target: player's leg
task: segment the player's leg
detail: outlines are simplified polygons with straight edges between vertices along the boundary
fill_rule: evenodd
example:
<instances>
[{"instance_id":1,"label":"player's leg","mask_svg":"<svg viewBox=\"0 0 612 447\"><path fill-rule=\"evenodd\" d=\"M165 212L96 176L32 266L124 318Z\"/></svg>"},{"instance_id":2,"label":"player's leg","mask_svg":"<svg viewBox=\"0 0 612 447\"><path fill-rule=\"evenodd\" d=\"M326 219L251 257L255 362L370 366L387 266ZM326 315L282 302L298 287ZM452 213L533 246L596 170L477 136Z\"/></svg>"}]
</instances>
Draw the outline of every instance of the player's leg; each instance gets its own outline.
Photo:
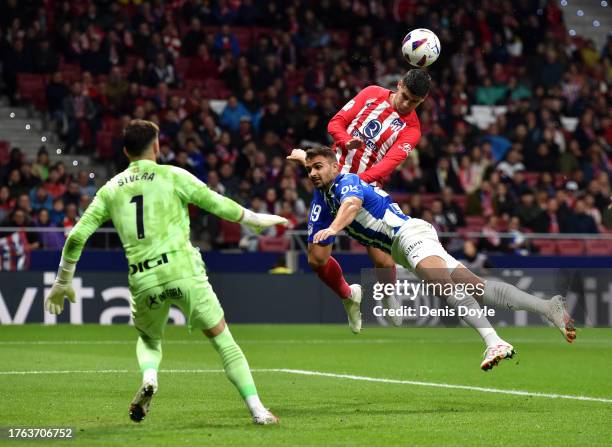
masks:
<instances>
[{"instance_id":1,"label":"player's leg","mask_svg":"<svg viewBox=\"0 0 612 447\"><path fill-rule=\"evenodd\" d=\"M486 317L480 313L480 307L476 300L471 295L467 294L457 297L454 292L456 283L452 280L451 271L457 268L452 265L458 261L449 260L450 255L440 253L421 259L416 266L415 272L419 278L430 284L441 286L434 289L441 291L437 294L442 296L450 306L458 311L463 310L461 319L469 326L477 331L487 346L481 364L481 369L486 371L491 369L504 359L512 358L515 352L512 345L501 339ZM430 250L431 253L437 250Z\"/></svg>"},{"instance_id":2,"label":"player's leg","mask_svg":"<svg viewBox=\"0 0 612 447\"><path fill-rule=\"evenodd\" d=\"M224 369L229 380L236 388L245 402L251 413L254 423L263 425L270 424L275 424L280 421L271 411L264 407L258 395L256 387L247 361L242 351L234 339L223 317L214 327L203 331L221 357Z\"/></svg>"},{"instance_id":3,"label":"player's leg","mask_svg":"<svg viewBox=\"0 0 612 447\"><path fill-rule=\"evenodd\" d=\"M449 255L439 242L437 235L431 224L419 219L410 219L399 232L394 242L392 251L393 259L400 264L415 271L418 277L428 283L432 283L438 294L452 307L459 311L461 306L464 310L479 311L480 307L472 296L463 293L461 297L454 295L455 289L451 274L460 263ZM468 325L477 331L487 346L484 360L481 364L482 369L487 370L493 367L503 358L510 358L514 352L513 346L502 340L497 334L486 317L479 312L463 312L462 320Z\"/></svg>"},{"instance_id":4,"label":"player's leg","mask_svg":"<svg viewBox=\"0 0 612 447\"><path fill-rule=\"evenodd\" d=\"M319 278L341 298L347 314L350 328L353 333L359 333L361 329L362 319L360 307L362 292L361 286L358 284L349 285L343 275L342 269L338 262L331 256L332 250L332 244L322 245L320 244L308 243L308 262L310 266L317 274Z\"/></svg>"},{"instance_id":5,"label":"player's leg","mask_svg":"<svg viewBox=\"0 0 612 447\"><path fill-rule=\"evenodd\" d=\"M336 259L331 256L332 250L332 244L324 245L308 243L308 264L321 280L330 288L342 299L348 299L351 295L351 290L349 285L344 277L342 269Z\"/></svg>"},{"instance_id":6,"label":"player's leg","mask_svg":"<svg viewBox=\"0 0 612 447\"><path fill-rule=\"evenodd\" d=\"M396 280L396 265L390 254L378 248L368 246L367 249L368 254L374 265L376 278L379 283L384 284L395 284ZM382 300L383 309L398 309L401 307L401 303L395 295L386 295ZM394 312L392 317L387 313L385 313L385 320L394 326L401 326L402 322L402 318L398 312Z\"/></svg>"},{"instance_id":7,"label":"player's leg","mask_svg":"<svg viewBox=\"0 0 612 447\"><path fill-rule=\"evenodd\" d=\"M212 287L205 277L197 277L184 280L182 289L186 291L183 298L174 300L188 318L188 329L196 328L201 329L211 342L213 346L220 356L227 376L230 381L236 388L244 400L251 413L254 424L269 424L278 423L278 418L265 408L261 402L247 361L242 351L235 341L224 319L224 314L217 297Z\"/></svg>"},{"instance_id":8,"label":"player's leg","mask_svg":"<svg viewBox=\"0 0 612 447\"><path fill-rule=\"evenodd\" d=\"M510 284L493 280L483 280L461 264L451 273L455 283L472 284L475 291L474 296L480 303L501 309L515 310L523 310L535 313L546 318L557 327L568 342L572 343L576 337L574 323L569 314L564 298L558 295L549 300L545 300L525 292Z\"/></svg>"},{"instance_id":9,"label":"player's leg","mask_svg":"<svg viewBox=\"0 0 612 447\"><path fill-rule=\"evenodd\" d=\"M152 399L158 388L158 380L157 375L162 357L162 346L161 342L169 311L169 303L159 301L159 295L163 289L159 287L154 287L132 298L132 315L135 327L139 334L136 347L137 358L142 375L142 384L129 406L129 414L131 419L136 422L141 422L148 413Z\"/></svg>"}]
</instances>

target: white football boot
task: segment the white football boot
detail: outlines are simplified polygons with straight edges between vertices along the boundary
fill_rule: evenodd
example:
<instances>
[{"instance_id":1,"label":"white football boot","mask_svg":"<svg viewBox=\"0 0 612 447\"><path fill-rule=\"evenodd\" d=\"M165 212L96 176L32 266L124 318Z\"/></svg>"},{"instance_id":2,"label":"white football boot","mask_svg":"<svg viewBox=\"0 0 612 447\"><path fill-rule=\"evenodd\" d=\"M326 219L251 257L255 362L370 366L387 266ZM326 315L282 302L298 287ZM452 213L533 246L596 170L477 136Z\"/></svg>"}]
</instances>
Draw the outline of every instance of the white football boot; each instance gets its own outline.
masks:
<instances>
[{"instance_id":1,"label":"white football boot","mask_svg":"<svg viewBox=\"0 0 612 447\"><path fill-rule=\"evenodd\" d=\"M388 310L390 309L394 311L392 316L387 312L385 312L384 319L390 324L395 327L400 327L403 321L403 317L401 316L400 311L402 304L395 294L390 295L386 295L381 299L383 309Z\"/></svg>"},{"instance_id":2,"label":"white football boot","mask_svg":"<svg viewBox=\"0 0 612 447\"><path fill-rule=\"evenodd\" d=\"M488 347L485 351L483 355L484 358L481 364L481 368L483 371L487 371L498 365L501 360L507 359L511 359L514 355L516 353L512 345L502 340L502 342L492 346Z\"/></svg>"},{"instance_id":3,"label":"white football boot","mask_svg":"<svg viewBox=\"0 0 612 447\"><path fill-rule=\"evenodd\" d=\"M576 338L576 331L574 325L574 321L570 316L567 310L566 300L560 295L556 295L549 301L551 309L547 317L551 323L553 323L560 331L568 343L572 343Z\"/></svg>"},{"instance_id":4,"label":"white football boot","mask_svg":"<svg viewBox=\"0 0 612 447\"><path fill-rule=\"evenodd\" d=\"M252 418L254 424L259 425L266 425L279 424L280 419L269 410L265 408L265 412L260 414L254 415Z\"/></svg>"},{"instance_id":5,"label":"white football boot","mask_svg":"<svg viewBox=\"0 0 612 447\"><path fill-rule=\"evenodd\" d=\"M350 284L351 296L342 300L346 313L347 313L349 326L354 335L360 333L362 325L362 317L360 307L362 296L362 287L358 284Z\"/></svg>"}]
</instances>

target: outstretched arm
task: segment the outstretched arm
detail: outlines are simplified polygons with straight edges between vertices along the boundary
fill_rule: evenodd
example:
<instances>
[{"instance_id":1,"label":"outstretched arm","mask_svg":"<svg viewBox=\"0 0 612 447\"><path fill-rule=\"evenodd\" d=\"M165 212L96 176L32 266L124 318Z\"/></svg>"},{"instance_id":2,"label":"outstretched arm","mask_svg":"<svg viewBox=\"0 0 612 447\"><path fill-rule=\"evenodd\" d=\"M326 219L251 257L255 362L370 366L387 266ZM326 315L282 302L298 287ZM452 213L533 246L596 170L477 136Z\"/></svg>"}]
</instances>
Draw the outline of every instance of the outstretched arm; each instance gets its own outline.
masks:
<instances>
[{"instance_id":1,"label":"outstretched arm","mask_svg":"<svg viewBox=\"0 0 612 447\"><path fill-rule=\"evenodd\" d=\"M81 255L84 245L92 234L106 221L110 218L109 212L104 199L104 189L101 188L79 221L70 232L64 245L62 252L62 256L55 281L45 301L45 309L49 312L56 315L60 314L63 310L64 306L64 298L67 297L71 302L75 302L75 295L71 285L77 263Z\"/></svg>"},{"instance_id":2,"label":"outstretched arm","mask_svg":"<svg viewBox=\"0 0 612 447\"><path fill-rule=\"evenodd\" d=\"M335 236L346 227L354 220L362 206L363 201L359 197L353 196L348 196L342 203L337 213L335 218L329 227L316 233L313 239L313 243L318 243L326 239L331 236Z\"/></svg>"},{"instance_id":3,"label":"outstretched arm","mask_svg":"<svg viewBox=\"0 0 612 447\"><path fill-rule=\"evenodd\" d=\"M276 225L288 225L287 219L274 215L259 213L255 213L243 207L231 199L221 195L211 189L204 183L191 174L177 167L175 173L175 184L179 195L185 203L192 203L204 210L221 218L233 222L238 222L249 227L259 234L264 228Z\"/></svg>"}]
</instances>

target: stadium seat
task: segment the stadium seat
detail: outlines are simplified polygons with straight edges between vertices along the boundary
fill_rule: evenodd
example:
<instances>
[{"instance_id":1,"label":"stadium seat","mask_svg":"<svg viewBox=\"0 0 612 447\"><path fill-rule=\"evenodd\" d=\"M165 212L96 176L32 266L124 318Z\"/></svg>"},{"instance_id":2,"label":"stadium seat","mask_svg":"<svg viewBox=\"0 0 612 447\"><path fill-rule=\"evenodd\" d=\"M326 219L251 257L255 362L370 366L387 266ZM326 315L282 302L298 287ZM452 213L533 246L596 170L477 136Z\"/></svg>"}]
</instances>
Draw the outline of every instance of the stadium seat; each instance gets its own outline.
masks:
<instances>
[{"instance_id":1,"label":"stadium seat","mask_svg":"<svg viewBox=\"0 0 612 447\"><path fill-rule=\"evenodd\" d=\"M10 143L7 141L0 140L0 166L2 166L8 163L10 159Z\"/></svg>"},{"instance_id":2,"label":"stadium seat","mask_svg":"<svg viewBox=\"0 0 612 447\"><path fill-rule=\"evenodd\" d=\"M282 252L287 251L290 247L290 240L285 237L264 236L260 236L259 241L259 250L265 252Z\"/></svg>"},{"instance_id":3,"label":"stadium seat","mask_svg":"<svg viewBox=\"0 0 612 447\"><path fill-rule=\"evenodd\" d=\"M191 64L191 58L181 57L180 57L175 60L174 66L175 70L178 75L180 79L186 79L190 64Z\"/></svg>"},{"instance_id":4,"label":"stadium seat","mask_svg":"<svg viewBox=\"0 0 612 447\"><path fill-rule=\"evenodd\" d=\"M465 219L467 228L468 227L479 228L479 232L485 224L486 223L486 219L484 217L480 216L466 216Z\"/></svg>"},{"instance_id":5,"label":"stadium seat","mask_svg":"<svg viewBox=\"0 0 612 447\"><path fill-rule=\"evenodd\" d=\"M112 145L113 137L113 132L105 130L102 130L97 133L96 140L96 148L97 154L100 159L105 160L112 159L114 156L114 150Z\"/></svg>"},{"instance_id":6,"label":"stadium seat","mask_svg":"<svg viewBox=\"0 0 612 447\"><path fill-rule=\"evenodd\" d=\"M22 99L32 102L38 110L42 110L46 108L46 95L43 75L20 73L17 78L19 92Z\"/></svg>"},{"instance_id":7,"label":"stadium seat","mask_svg":"<svg viewBox=\"0 0 612 447\"><path fill-rule=\"evenodd\" d=\"M582 240L558 240L557 243L557 250L560 255L573 256L582 256L585 252L585 242Z\"/></svg>"},{"instance_id":8,"label":"stadium seat","mask_svg":"<svg viewBox=\"0 0 612 447\"><path fill-rule=\"evenodd\" d=\"M528 185L532 187L536 186L538 182L540 177L540 173L538 172L524 172L524 176L526 181Z\"/></svg>"},{"instance_id":9,"label":"stadium seat","mask_svg":"<svg viewBox=\"0 0 612 447\"><path fill-rule=\"evenodd\" d=\"M219 243L226 245L237 245L241 238L241 229L240 224L221 220L219 223Z\"/></svg>"},{"instance_id":10,"label":"stadium seat","mask_svg":"<svg viewBox=\"0 0 612 447\"><path fill-rule=\"evenodd\" d=\"M586 240L586 251L587 255L606 256L612 256L612 240Z\"/></svg>"},{"instance_id":11,"label":"stadium seat","mask_svg":"<svg viewBox=\"0 0 612 447\"><path fill-rule=\"evenodd\" d=\"M544 239L534 239L532 242L532 246L536 248L538 254L546 256L552 256L557 254L557 245L554 240Z\"/></svg>"}]
</instances>

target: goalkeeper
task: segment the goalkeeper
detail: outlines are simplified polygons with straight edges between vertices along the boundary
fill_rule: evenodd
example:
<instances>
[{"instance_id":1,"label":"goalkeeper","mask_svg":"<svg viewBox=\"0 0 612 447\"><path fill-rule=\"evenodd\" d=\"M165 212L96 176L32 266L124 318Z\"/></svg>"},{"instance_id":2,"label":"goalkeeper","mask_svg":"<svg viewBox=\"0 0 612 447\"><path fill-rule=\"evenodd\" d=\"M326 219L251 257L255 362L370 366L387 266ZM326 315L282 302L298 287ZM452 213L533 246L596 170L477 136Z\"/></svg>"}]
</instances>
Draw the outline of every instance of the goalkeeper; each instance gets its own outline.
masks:
<instances>
[{"instance_id":1,"label":"goalkeeper","mask_svg":"<svg viewBox=\"0 0 612 447\"><path fill-rule=\"evenodd\" d=\"M146 415L158 386L157 374L162 357L161 342L171 303L177 305L187 317L189 331L193 328L200 329L210 340L221 357L226 374L247 404L255 424L278 424L278 418L262 405L260 400L245 356L234 340L224 318L224 313L206 275L205 267L198 249L191 244L188 204L192 203L209 212L229 221L238 222L258 231L270 226L288 223L280 216L253 213L233 201L214 192L190 173L178 167L156 164L156 158L159 153L158 128L154 123L142 120L133 120L124 131L124 152L130 161L128 168L111 179L100 189L80 220L71 231L64 246L57 277L45 303L45 308L54 315L63 311L65 295L74 303L74 293L71 282L84 245L93 232L110 218L119 234L129 265L129 285L131 293L131 307L134 324L139 334L136 350L139 365L143 375L142 385L130 405L129 414L133 421L140 422Z\"/></svg>"}]
</instances>

